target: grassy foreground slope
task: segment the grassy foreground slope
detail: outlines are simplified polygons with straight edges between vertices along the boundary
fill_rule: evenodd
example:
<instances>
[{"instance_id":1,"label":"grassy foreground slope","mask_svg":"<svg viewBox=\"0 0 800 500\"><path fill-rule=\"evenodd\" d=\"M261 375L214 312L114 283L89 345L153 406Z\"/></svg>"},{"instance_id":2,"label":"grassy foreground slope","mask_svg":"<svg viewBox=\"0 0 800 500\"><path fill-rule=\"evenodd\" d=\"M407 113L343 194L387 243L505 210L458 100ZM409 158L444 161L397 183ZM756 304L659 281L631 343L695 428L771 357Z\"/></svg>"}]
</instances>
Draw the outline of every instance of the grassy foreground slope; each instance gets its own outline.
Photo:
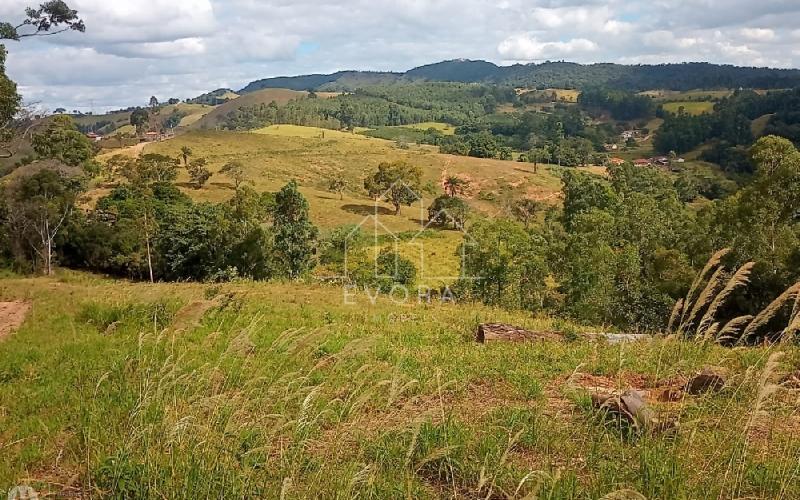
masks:
<instances>
[{"instance_id":1,"label":"grassy foreground slope","mask_svg":"<svg viewBox=\"0 0 800 500\"><path fill-rule=\"evenodd\" d=\"M0 489L27 483L42 493L135 498L356 498L506 497L597 498L622 489L634 489L649 498L798 498L799 492L796 394L787 387L772 390L772 382L800 360L796 347L780 346L787 354L776 364L766 363L774 351L766 348L734 350L665 338L637 344L609 345L588 342L578 335L566 342L479 345L471 339L478 321L507 321L531 328L571 328L548 320L472 305L398 305L383 297L374 304L362 293L345 306L341 288L298 284L140 285L68 273L54 279L0 279L0 300L28 300L33 310L19 331L0 342ZM660 415L676 418L681 425L676 434L632 435L589 410L589 394L594 388L642 388ZM708 363L731 370L731 382L723 391L666 403L657 402L658 386L691 375Z\"/></svg>"}]
</instances>

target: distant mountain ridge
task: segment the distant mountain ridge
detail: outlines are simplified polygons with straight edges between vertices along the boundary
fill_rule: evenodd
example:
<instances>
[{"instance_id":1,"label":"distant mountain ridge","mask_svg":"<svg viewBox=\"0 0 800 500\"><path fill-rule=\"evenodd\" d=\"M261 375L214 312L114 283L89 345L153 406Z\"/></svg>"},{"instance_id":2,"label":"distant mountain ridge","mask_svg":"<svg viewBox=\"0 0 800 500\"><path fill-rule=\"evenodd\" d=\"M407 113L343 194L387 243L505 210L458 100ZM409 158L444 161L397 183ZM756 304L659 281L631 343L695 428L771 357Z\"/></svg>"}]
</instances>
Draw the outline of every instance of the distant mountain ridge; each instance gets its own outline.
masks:
<instances>
[{"instance_id":1,"label":"distant mountain ridge","mask_svg":"<svg viewBox=\"0 0 800 500\"><path fill-rule=\"evenodd\" d=\"M587 86L600 84L631 91L658 89L684 91L682 90L721 88L745 88L774 89L800 86L800 70L746 67L705 63L676 63L653 65L625 65L610 63L581 64L568 62L550 62L501 66L482 60L457 59L420 66L404 72L341 71L330 74L317 74L268 78L253 81L237 93L241 94L268 88L281 88L310 91L352 91L359 87L378 84L427 81L446 82L481 83L533 88L566 88L579 89Z\"/></svg>"}]
</instances>

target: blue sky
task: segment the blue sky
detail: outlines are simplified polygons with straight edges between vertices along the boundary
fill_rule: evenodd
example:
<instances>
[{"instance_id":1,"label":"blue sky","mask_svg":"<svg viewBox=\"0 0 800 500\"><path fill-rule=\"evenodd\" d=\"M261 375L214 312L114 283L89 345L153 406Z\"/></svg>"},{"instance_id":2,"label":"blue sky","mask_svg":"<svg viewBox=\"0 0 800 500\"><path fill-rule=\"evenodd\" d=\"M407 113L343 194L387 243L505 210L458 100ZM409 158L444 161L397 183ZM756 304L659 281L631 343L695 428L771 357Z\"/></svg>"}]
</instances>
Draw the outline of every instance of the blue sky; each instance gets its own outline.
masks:
<instances>
[{"instance_id":1,"label":"blue sky","mask_svg":"<svg viewBox=\"0 0 800 500\"><path fill-rule=\"evenodd\" d=\"M22 96L48 110L57 107L100 111L104 109L147 103L149 96L187 98L218 87L240 88L251 80L265 77L353 69L402 71L418 65L454 58L486 59L501 64L562 59L579 62L659 63L663 62L704 61L753 66L800 67L800 3L796 0L640 0L618 1L534 0L165 0L69 0L86 21L87 33L72 33L9 44L8 74L19 83ZM21 18L25 6L35 1L4 0L0 6L0 19L13 22Z\"/></svg>"}]
</instances>

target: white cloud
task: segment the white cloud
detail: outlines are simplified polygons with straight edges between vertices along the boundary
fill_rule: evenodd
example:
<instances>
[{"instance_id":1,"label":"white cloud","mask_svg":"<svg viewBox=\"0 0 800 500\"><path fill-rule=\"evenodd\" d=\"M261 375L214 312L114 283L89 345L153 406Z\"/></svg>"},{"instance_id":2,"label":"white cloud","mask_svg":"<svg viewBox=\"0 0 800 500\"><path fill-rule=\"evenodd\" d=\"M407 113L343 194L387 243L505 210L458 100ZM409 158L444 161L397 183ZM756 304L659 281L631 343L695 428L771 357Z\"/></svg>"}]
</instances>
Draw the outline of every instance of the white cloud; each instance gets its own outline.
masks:
<instances>
[{"instance_id":1,"label":"white cloud","mask_svg":"<svg viewBox=\"0 0 800 500\"><path fill-rule=\"evenodd\" d=\"M543 42L532 36L523 34L509 37L498 45L498 52L505 60L524 61L533 61L558 58L594 51L598 49L596 42L583 38L572 39L568 41Z\"/></svg>"},{"instance_id":2,"label":"white cloud","mask_svg":"<svg viewBox=\"0 0 800 500\"><path fill-rule=\"evenodd\" d=\"M154 42L132 43L113 44L103 46L102 51L104 53L116 55L124 57L147 58L156 58L154 59L188 56L194 56L202 54L206 52L206 43L202 38L196 37L178 39L173 41Z\"/></svg>"},{"instance_id":3,"label":"white cloud","mask_svg":"<svg viewBox=\"0 0 800 500\"><path fill-rule=\"evenodd\" d=\"M776 36L774 31L772 29L760 28L742 28L739 33L745 38L751 41L758 42L768 42L774 40Z\"/></svg>"}]
</instances>

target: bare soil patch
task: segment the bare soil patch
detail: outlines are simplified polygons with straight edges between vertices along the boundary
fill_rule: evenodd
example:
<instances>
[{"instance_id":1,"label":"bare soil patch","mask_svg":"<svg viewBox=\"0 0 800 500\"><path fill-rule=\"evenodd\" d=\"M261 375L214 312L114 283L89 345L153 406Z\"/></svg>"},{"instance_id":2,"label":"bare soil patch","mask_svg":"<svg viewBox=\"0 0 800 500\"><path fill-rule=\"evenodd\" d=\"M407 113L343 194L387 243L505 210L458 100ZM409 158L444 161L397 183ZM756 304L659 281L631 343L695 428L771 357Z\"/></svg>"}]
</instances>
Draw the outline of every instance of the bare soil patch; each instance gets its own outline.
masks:
<instances>
[{"instance_id":1,"label":"bare soil patch","mask_svg":"<svg viewBox=\"0 0 800 500\"><path fill-rule=\"evenodd\" d=\"M0 340L14 332L24 322L31 307L30 303L19 301L11 302L0 302Z\"/></svg>"}]
</instances>

